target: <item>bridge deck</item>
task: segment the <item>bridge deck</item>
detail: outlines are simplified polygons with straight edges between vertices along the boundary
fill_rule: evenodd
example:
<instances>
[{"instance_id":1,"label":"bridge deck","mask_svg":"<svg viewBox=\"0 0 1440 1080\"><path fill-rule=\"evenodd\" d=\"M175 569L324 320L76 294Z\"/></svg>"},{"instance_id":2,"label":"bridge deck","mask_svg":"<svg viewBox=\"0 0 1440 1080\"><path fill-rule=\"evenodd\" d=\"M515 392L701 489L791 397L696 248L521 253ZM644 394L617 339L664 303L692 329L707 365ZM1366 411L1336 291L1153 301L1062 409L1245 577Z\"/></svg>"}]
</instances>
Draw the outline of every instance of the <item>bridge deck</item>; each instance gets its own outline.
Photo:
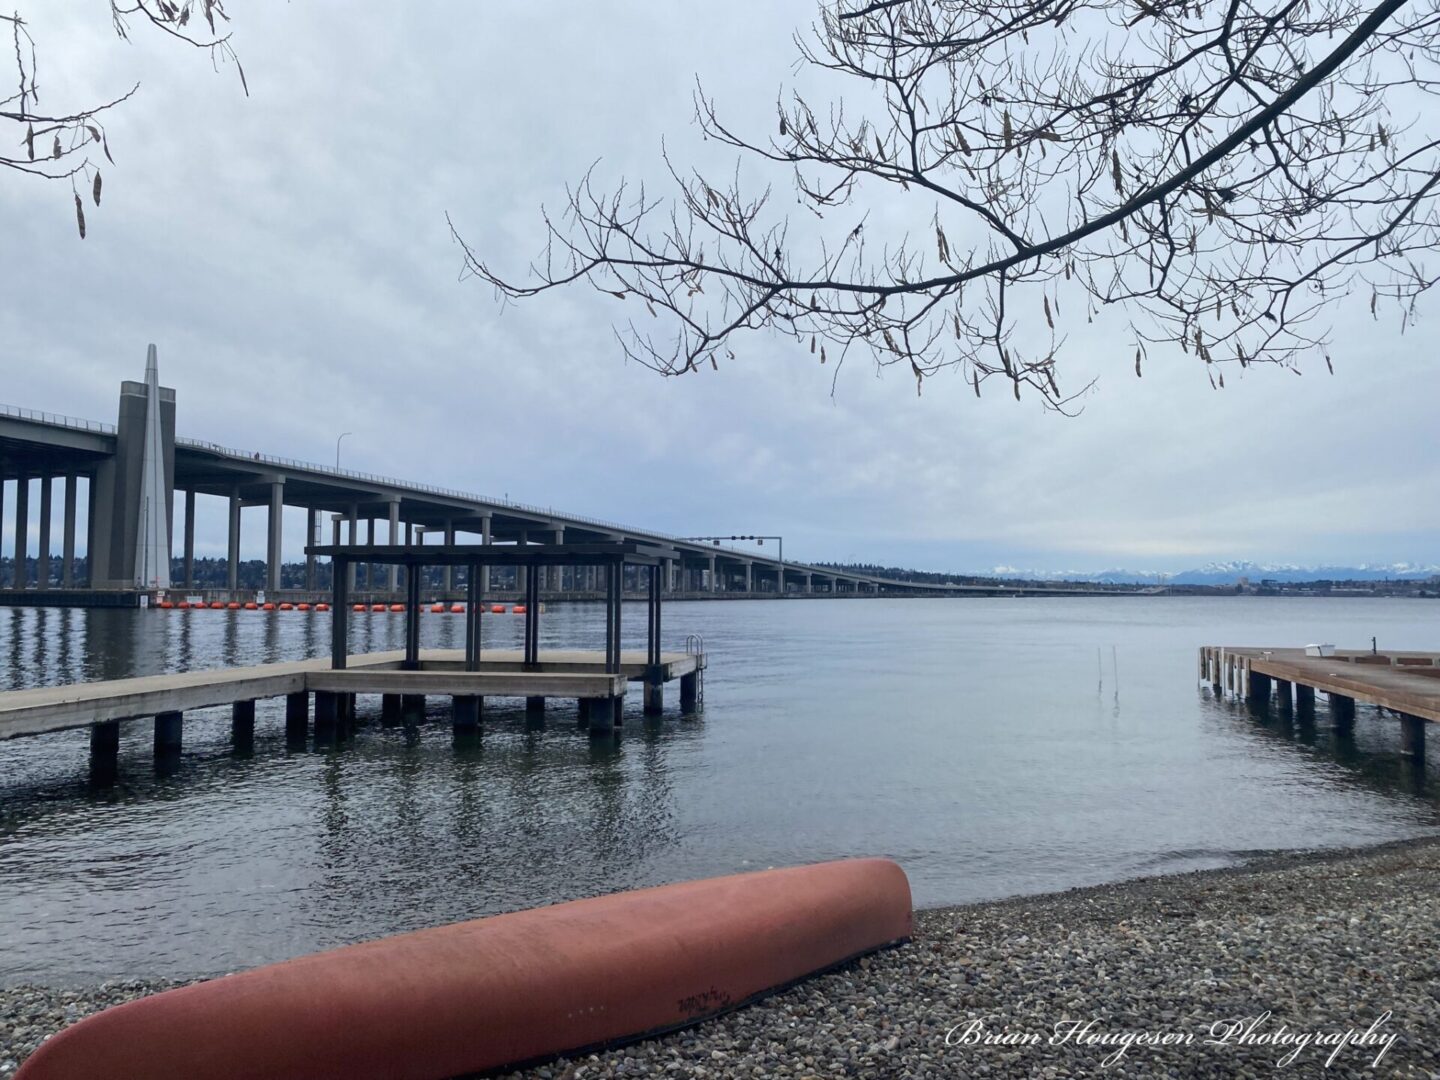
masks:
<instances>
[{"instance_id":1,"label":"bridge deck","mask_svg":"<svg viewBox=\"0 0 1440 1080\"><path fill-rule=\"evenodd\" d=\"M113 721L310 692L583 698L622 694L625 682L641 679L647 673L644 651L622 652L620 674L606 675L603 652L555 649L541 652L539 665L525 671L519 650L487 650L482 653L480 672L464 672L464 651L422 649L420 671L402 671L403 651L353 655L344 670L331 670L329 658L81 683L0 693L0 740L82 727ZM705 664L702 656L676 652L662 654L661 670L665 682L691 674Z\"/></svg>"}]
</instances>

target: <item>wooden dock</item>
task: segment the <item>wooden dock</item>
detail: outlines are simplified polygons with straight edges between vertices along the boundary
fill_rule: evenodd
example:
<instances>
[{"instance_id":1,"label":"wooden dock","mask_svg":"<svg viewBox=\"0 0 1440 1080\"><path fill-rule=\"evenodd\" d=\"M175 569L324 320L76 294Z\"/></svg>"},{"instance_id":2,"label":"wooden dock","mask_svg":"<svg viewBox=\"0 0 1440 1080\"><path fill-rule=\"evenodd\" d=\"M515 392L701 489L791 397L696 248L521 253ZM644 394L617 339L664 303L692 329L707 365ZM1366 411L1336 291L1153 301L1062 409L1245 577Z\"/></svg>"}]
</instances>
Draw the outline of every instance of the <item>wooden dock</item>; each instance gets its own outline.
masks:
<instances>
[{"instance_id":1,"label":"wooden dock","mask_svg":"<svg viewBox=\"0 0 1440 1080\"><path fill-rule=\"evenodd\" d=\"M661 653L657 665L646 651L620 652L618 666L602 651L555 650L543 652L529 665L520 650L486 650L475 669L468 668L464 650L421 650L418 667L408 667L404 651L351 655L343 668L331 668L331 658L83 683L0 693L0 740L80 728L90 728L92 758L113 759L118 743L119 722L154 717L156 754L176 753L181 747L184 712L230 704L236 742L252 739L256 700L285 697L287 736L300 739L309 735L312 699L315 737L341 736L353 725L356 694L381 694L383 718L397 721L406 713L423 712L425 697L450 696L457 733L479 728L485 698L525 698L528 712L542 712L550 699L578 700L581 719L594 734L609 733L620 722L628 682L643 683L645 713L657 716L663 709L663 684L679 679L681 713L696 710L705 658L702 652Z\"/></svg>"},{"instance_id":2,"label":"wooden dock","mask_svg":"<svg viewBox=\"0 0 1440 1080\"><path fill-rule=\"evenodd\" d=\"M1440 722L1440 652L1337 649L1331 657L1308 656L1304 649L1215 646L1203 646L1199 652L1200 679L1217 693L1243 699L1263 708L1273 704L1280 708L1313 713L1316 690L1326 695L1332 717L1339 726L1353 723L1356 703L1361 701L1399 714L1403 752L1423 758L1426 724Z\"/></svg>"}]
</instances>

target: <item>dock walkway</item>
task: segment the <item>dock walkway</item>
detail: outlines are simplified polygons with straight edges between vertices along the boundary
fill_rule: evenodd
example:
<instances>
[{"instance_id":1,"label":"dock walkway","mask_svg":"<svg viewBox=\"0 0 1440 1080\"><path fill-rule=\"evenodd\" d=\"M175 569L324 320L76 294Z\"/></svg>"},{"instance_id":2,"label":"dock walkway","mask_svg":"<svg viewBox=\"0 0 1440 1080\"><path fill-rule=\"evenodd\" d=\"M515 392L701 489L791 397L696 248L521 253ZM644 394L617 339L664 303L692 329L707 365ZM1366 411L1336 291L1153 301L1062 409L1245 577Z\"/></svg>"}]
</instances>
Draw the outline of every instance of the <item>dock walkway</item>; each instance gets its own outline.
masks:
<instances>
[{"instance_id":1,"label":"dock walkway","mask_svg":"<svg viewBox=\"0 0 1440 1080\"><path fill-rule=\"evenodd\" d=\"M1308 656L1303 648L1204 646L1199 651L1200 678L1216 691L1266 706L1273 699L1283 709L1313 710L1316 690L1325 694L1337 724L1352 722L1357 700L1400 714L1404 752L1423 757L1426 724L1440 722L1440 652L1397 650L1338 650L1330 657Z\"/></svg>"},{"instance_id":2,"label":"dock walkway","mask_svg":"<svg viewBox=\"0 0 1440 1080\"><path fill-rule=\"evenodd\" d=\"M385 718L398 717L401 709L423 711L424 696L453 697L457 730L477 726L486 697L524 697L529 711L543 711L547 699L576 699L591 730L609 731L620 718L627 682L644 683L646 713L657 714L663 709L663 684L679 679L681 712L695 709L705 658L700 652L662 652L656 665L646 651L621 651L618 668L603 651L546 650L528 665L521 650L486 650L475 670L468 670L465 651L428 649L420 651L419 667L407 667L405 651L350 655L344 668L333 668L330 658L168 674L0 692L0 741L64 730L91 728L92 754L112 758L121 721L154 716L157 754L178 751L183 712L231 704L237 741L252 735L255 700L286 697L287 735L307 735L313 696L316 735L331 733L353 719L355 694L382 694Z\"/></svg>"}]
</instances>

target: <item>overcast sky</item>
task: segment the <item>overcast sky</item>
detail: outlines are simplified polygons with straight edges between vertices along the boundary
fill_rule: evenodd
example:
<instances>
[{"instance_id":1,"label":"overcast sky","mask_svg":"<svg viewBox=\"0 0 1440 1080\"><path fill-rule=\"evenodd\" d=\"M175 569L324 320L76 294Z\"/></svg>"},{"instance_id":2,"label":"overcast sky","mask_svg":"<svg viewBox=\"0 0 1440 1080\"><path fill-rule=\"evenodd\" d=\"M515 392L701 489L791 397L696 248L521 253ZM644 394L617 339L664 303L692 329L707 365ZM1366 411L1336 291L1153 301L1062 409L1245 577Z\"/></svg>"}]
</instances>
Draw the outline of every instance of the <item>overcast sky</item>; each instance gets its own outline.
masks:
<instances>
[{"instance_id":1,"label":"overcast sky","mask_svg":"<svg viewBox=\"0 0 1440 1080\"><path fill-rule=\"evenodd\" d=\"M618 304L582 288L503 308L476 282L462 282L446 211L473 245L517 272L540 247L539 205L560 203L567 183L598 159L600 176L662 179L661 138L677 161L715 159L691 123L690 91L697 73L737 127L762 134L773 126L775 91L794 74L792 31L812 20L814 2L732 0L724 5L605 3L234 4L235 42L251 85L246 99L233 72L138 26L129 45L113 37L102 0L21 4L38 45L45 105L66 109L142 84L139 94L110 117L103 206L89 211L89 239L78 240L68 189L1 176L0 402L114 422L119 381L143 376L146 343L158 344L162 381L177 390L180 434L301 459L332 463L342 430L344 466L511 498L677 534L779 532L796 560L857 560L940 569L1179 569L1229 558L1308 563L1440 562L1434 311L1402 337L1394 319L1354 318L1336 334L1333 378L1317 360L1299 376L1277 368L1227 372L1227 389L1216 393L1193 357L1157 358L1137 381L1121 322L1073 339L1062 377L1072 388L1099 377L1079 419L1063 419L996 389L979 402L958 378L934 378L918 399L912 378L852 362L838 375L786 340L751 336L722 371L669 380L623 361L610 329ZM219 500L203 501L201 550L224 550ZM249 554L263 551L263 521L245 525ZM302 530L287 527L287 549L298 554Z\"/></svg>"}]
</instances>

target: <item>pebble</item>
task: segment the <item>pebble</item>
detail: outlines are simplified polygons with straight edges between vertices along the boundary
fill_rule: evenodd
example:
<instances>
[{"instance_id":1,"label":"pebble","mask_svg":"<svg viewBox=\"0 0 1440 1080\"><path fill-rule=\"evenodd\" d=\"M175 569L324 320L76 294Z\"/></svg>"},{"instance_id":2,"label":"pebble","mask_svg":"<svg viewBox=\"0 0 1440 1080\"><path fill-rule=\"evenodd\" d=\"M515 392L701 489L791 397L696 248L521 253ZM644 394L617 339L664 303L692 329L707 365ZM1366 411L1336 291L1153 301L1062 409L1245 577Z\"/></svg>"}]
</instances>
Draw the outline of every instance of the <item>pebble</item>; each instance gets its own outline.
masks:
<instances>
[{"instance_id":1,"label":"pebble","mask_svg":"<svg viewBox=\"0 0 1440 1080\"><path fill-rule=\"evenodd\" d=\"M959 1077L1268 1077L1279 1074L1440 1078L1440 839L1421 839L1364 850L1268 856L1242 867L1161 877L983 904L917 912L913 943L863 959L735 1012L664 1037L507 1074L513 1080L599 1080L610 1077L954 1078ZM10 1076L42 1039L88 1013L178 984L162 979L126 979L86 988L27 985L0 988L0 1080ZM1276 1063L1291 1046L1205 1042L1216 1023L1268 1014L1256 1032L1334 1033L1364 1030L1389 1012L1378 1032L1396 1037L1376 1066L1380 1046L1345 1046L1326 1068L1330 1047L1308 1046L1283 1070ZM1189 1043L1130 1047L1106 1065L1117 1046L1050 1041L1055 1024L1092 1021L1094 1031L1189 1034ZM964 1046L946 1036L976 1021L1013 1041Z\"/></svg>"}]
</instances>

